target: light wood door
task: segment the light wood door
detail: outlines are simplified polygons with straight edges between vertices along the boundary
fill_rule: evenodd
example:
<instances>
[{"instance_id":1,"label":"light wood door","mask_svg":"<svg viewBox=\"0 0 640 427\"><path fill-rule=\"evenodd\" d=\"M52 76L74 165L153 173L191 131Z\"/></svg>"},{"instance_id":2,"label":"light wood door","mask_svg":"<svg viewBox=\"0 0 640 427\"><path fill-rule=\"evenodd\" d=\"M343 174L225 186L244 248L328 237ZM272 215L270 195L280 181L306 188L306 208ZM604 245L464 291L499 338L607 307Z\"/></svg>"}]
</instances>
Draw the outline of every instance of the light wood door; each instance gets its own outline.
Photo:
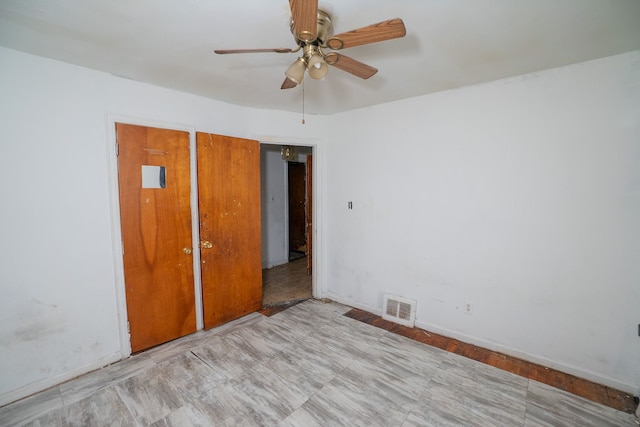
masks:
<instances>
[{"instance_id":1,"label":"light wood door","mask_svg":"<svg viewBox=\"0 0 640 427\"><path fill-rule=\"evenodd\" d=\"M192 233L190 201L190 161L189 134L185 132L122 124L117 124L118 170L126 300L132 351L136 352L196 331L195 300L192 249Z\"/></svg>"},{"instance_id":2,"label":"light wood door","mask_svg":"<svg viewBox=\"0 0 640 427\"><path fill-rule=\"evenodd\" d=\"M204 327L208 329L262 308L261 234L260 211L260 160L259 145L257 141L197 132L197 160L200 226L201 265Z\"/></svg>"}]
</instances>

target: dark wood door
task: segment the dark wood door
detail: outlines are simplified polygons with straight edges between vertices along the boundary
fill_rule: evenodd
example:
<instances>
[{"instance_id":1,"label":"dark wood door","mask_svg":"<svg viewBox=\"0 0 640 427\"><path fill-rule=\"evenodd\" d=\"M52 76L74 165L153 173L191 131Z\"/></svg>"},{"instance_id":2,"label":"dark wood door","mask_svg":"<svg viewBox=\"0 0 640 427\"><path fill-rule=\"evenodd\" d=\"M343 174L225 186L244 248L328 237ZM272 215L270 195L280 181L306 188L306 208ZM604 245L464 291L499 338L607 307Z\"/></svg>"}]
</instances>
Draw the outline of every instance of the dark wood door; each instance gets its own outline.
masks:
<instances>
[{"instance_id":1,"label":"dark wood door","mask_svg":"<svg viewBox=\"0 0 640 427\"><path fill-rule=\"evenodd\" d=\"M192 235L190 197L190 163L189 134L185 132L122 124L118 123L116 127L118 150L118 173L126 301L132 351L136 352L196 331L195 300L192 249Z\"/></svg>"},{"instance_id":2,"label":"dark wood door","mask_svg":"<svg viewBox=\"0 0 640 427\"><path fill-rule=\"evenodd\" d=\"M199 200L201 260L204 324L208 329L262 308L261 236L260 209L260 158L259 145L257 141L203 133L197 133L198 194Z\"/></svg>"},{"instance_id":3,"label":"dark wood door","mask_svg":"<svg viewBox=\"0 0 640 427\"><path fill-rule=\"evenodd\" d=\"M310 153L306 158L306 192L305 196L306 232L306 239L307 249L306 253L307 269L307 274L312 275L312 264L313 242L313 218L312 211L313 203L312 205L313 193L312 175L313 167L312 156Z\"/></svg>"},{"instance_id":4,"label":"dark wood door","mask_svg":"<svg viewBox=\"0 0 640 427\"><path fill-rule=\"evenodd\" d=\"M306 254L307 250L305 201L306 203L305 164L300 162L288 162L288 188L289 222L289 247L290 251Z\"/></svg>"}]
</instances>

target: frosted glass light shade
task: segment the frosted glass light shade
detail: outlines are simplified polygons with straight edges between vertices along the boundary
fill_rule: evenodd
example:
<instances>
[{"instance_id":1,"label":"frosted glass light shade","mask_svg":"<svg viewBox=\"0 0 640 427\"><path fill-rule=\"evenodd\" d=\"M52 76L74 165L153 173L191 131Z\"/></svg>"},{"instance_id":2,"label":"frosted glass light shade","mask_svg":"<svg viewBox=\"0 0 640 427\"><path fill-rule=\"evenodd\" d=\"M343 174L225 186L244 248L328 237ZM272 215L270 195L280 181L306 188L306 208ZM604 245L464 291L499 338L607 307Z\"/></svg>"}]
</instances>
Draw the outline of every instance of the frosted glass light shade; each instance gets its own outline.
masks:
<instances>
[{"instance_id":1,"label":"frosted glass light shade","mask_svg":"<svg viewBox=\"0 0 640 427\"><path fill-rule=\"evenodd\" d=\"M306 67L306 61L301 57L288 67L285 74L288 78L297 84L301 83L303 79Z\"/></svg>"},{"instance_id":2,"label":"frosted glass light shade","mask_svg":"<svg viewBox=\"0 0 640 427\"><path fill-rule=\"evenodd\" d=\"M319 55L315 54L310 57L308 65L308 69L310 77L317 79L322 79L327 75L328 71L328 66L324 59Z\"/></svg>"}]
</instances>

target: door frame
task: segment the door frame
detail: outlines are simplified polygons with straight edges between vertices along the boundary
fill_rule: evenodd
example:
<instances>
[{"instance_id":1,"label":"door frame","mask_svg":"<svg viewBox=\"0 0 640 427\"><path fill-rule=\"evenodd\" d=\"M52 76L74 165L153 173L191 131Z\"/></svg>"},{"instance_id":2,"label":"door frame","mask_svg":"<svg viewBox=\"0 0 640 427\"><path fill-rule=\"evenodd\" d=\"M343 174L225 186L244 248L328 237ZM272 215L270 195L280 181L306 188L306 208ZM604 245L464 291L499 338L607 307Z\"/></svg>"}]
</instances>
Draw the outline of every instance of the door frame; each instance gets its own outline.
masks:
<instances>
[{"instance_id":1,"label":"door frame","mask_svg":"<svg viewBox=\"0 0 640 427\"><path fill-rule=\"evenodd\" d=\"M265 135L253 135L251 139L259 140L260 144L311 147L311 153L313 157L312 182L312 216L313 220L312 225L312 239L313 243L312 260L313 267L311 276L312 282L312 297L319 299L324 298L325 290L321 268L324 251L323 247L322 216L322 169L324 165L322 156L323 152L320 138L309 138L289 137ZM285 221L287 225L285 228L285 237L286 253L288 258L289 245L288 224L288 198L286 195L285 200ZM284 168L285 186L285 194L288 194L287 168Z\"/></svg>"},{"instance_id":2,"label":"door frame","mask_svg":"<svg viewBox=\"0 0 640 427\"><path fill-rule=\"evenodd\" d=\"M199 230L199 220L197 184L196 149L196 131L215 133L216 131L205 127L197 128L195 124L157 120L126 115L108 113L105 117L105 125L106 131L105 146L107 161L107 167L113 266L117 317L121 360L131 356L131 346L129 337L122 246L122 234L120 216L118 169L118 161L116 151L116 122L134 125L185 131L189 133L190 146L191 192L190 196L192 227L194 282L196 313L196 330L204 330L202 288L200 262L200 251L195 248L200 243ZM311 147L314 158L313 179L313 232L314 250L312 255L314 268L312 274L312 294L314 298L323 298L324 290L320 266L323 253L322 238L322 208L322 172L323 162L320 138L301 138L266 135L233 135L239 137L257 140L261 144L291 145Z\"/></svg>"}]
</instances>

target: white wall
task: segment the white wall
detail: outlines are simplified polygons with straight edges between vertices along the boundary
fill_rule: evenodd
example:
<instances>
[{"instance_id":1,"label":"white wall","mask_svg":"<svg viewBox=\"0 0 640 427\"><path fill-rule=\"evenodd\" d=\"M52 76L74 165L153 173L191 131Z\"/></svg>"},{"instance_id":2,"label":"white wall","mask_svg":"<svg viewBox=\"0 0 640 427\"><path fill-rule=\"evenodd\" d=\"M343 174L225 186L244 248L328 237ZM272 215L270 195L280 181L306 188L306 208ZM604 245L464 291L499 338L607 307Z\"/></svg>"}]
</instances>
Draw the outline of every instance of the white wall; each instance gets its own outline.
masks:
<instances>
[{"instance_id":1,"label":"white wall","mask_svg":"<svg viewBox=\"0 0 640 427\"><path fill-rule=\"evenodd\" d=\"M281 157L280 150L281 146L261 144L261 167L262 239L262 268L268 268L288 262L288 246L286 242L287 230L287 206L286 163Z\"/></svg>"},{"instance_id":2,"label":"white wall","mask_svg":"<svg viewBox=\"0 0 640 427\"><path fill-rule=\"evenodd\" d=\"M321 238L313 244L326 261L315 270L321 288L315 295L333 298L379 312L384 291L418 299L418 325L538 361L637 393L640 386L640 340L637 329L640 300L640 78L640 52L327 117L309 117L303 127L297 114L243 108L167 90L0 48L0 328L0 405L120 358L118 290L120 273L114 260L112 189L109 117L116 117L280 143L318 144L314 184L319 194L315 223ZM464 300L473 302L473 315L461 313ZM354 201L354 210L346 210L348 200Z\"/></svg>"},{"instance_id":3,"label":"white wall","mask_svg":"<svg viewBox=\"0 0 640 427\"><path fill-rule=\"evenodd\" d=\"M384 292L417 299L417 325L568 371L636 394L640 389L640 222L640 51L623 55L345 113L333 117L326 149L326 237L326 296L379 313ZM462 313L464 300L472 303L472 315ZM353 210L347 210L347 201L353 201Z\"/></svg>"},{"instance_id":4,"label":"white wall","mask_svg":"<svg viewBox=\"0 0 640 427\"><path fill-rule=\"evenodd\" d=\"M110 117L119 117L169 127L173 125L208 132L252 138L258 135L276 140L316 140L323 118L310 116L303 127L297 114L242 108L115 77L106 74L0 48L0 191L2 207L0 215L0 405L119 359L123 351L118 335L122 327L118 311L121 307L116 297L121 274L114 259L117 249L113 242L112 189L111 142Z\"/></svg>"}]
</instances>

